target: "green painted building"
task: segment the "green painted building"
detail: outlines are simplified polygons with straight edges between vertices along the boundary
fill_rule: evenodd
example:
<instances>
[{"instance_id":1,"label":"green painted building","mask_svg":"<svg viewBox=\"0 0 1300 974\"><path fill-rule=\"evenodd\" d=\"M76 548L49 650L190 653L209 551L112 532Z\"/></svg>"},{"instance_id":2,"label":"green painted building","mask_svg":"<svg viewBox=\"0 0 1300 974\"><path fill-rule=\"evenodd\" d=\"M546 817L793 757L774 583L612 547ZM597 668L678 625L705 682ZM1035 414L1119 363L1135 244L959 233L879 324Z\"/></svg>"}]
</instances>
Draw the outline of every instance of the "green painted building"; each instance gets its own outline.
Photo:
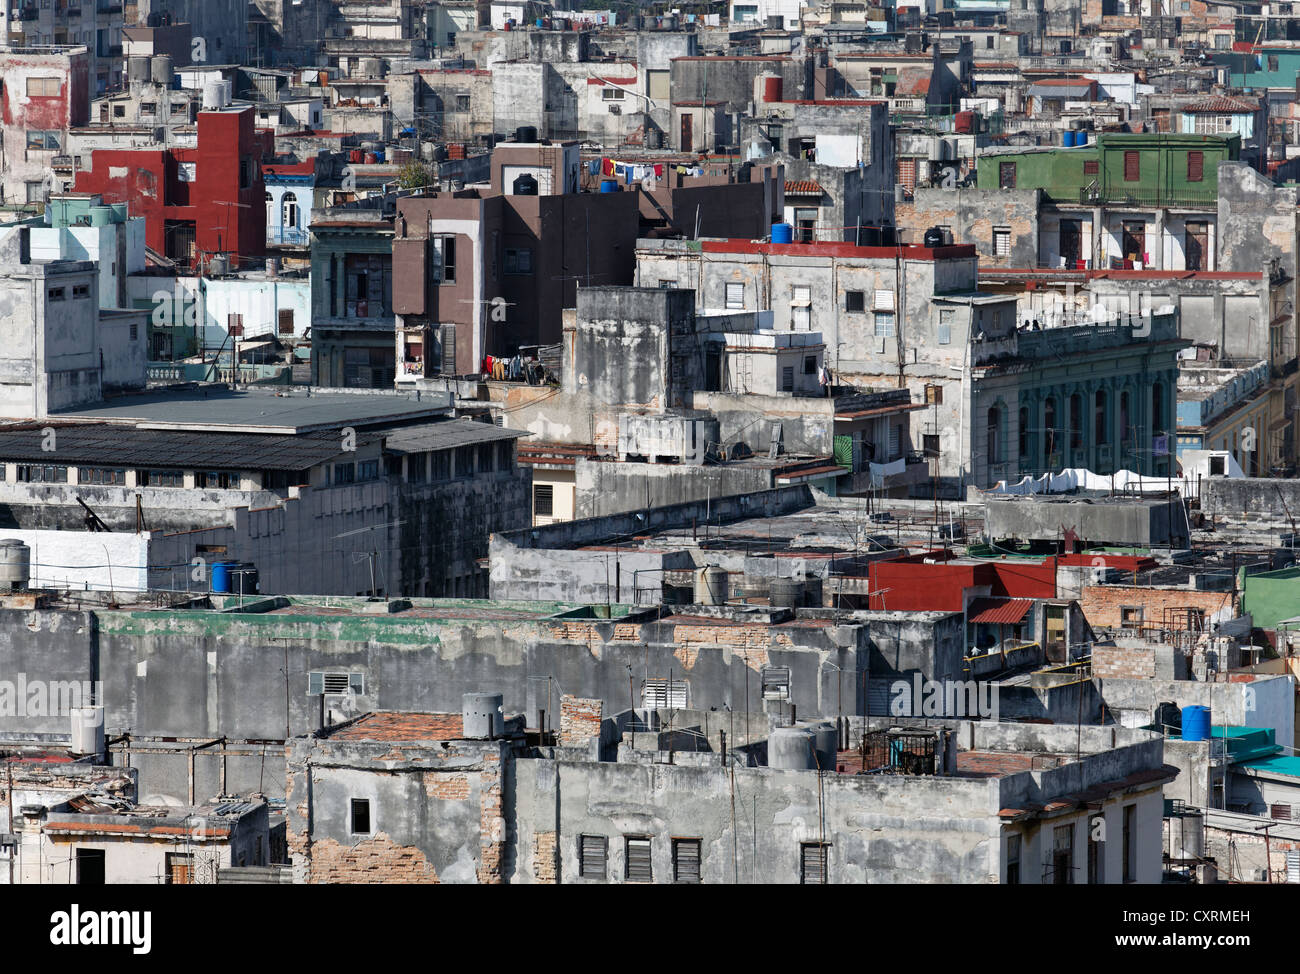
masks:
<instances>
[{"instance_id":1,"label":"green painted building","mask_svg":"<svg viewBox=\"0 0 1300 974\"><path fill-rule=\"evenodd\" d=\"M1218 163L1240 158L1239 136L1104 133L1084 146L992 149L977 158L977 184L980 189L1041 189L1053 202L1081 205L1134 204L1146 206L1216 206Z\"/></svg>"}]
</instances>

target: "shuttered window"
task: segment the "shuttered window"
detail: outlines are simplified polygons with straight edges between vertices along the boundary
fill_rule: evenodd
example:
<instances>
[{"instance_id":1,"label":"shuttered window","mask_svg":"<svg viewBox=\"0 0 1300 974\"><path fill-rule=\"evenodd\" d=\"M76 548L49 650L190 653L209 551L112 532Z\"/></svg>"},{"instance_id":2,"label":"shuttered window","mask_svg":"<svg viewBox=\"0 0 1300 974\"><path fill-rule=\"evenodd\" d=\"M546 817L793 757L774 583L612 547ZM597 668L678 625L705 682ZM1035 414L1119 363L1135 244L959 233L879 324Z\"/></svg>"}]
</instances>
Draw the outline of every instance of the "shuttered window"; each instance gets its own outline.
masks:
<instances>
[{"instance_id":1,"label":"shuttered window","mask_svg":"<svg viewBox=\"0 0 1300 974\"><path fill-rule=\"evenodd\" d=\"M800 880L801 884L826 884L828 880L828 845L823 843L802 843L800 848L801 854L801 869Z\"/></svg>"},{"instance_id":2,"label":"shuttered window","mask_svg":"<svg viewBox=\"0 0 1300 974\"><path fill-rule=\"evenodd\" d=\"M1292 805L1277 803L1270 806L1270 817L1276 820L1284 820L1289 821L1292 817Z\"/></svg>"},{"instance_id":3,"label":"shuttered window","mask_svg":"<svg viewBox=\"0 0 1300 974\"><path fill-rule=\"evenodd\" d=\"M1203 180L1203 169L1204 163L1203 152L1199 151L1192 151L1188 153L1187 164L1187 180L1190 182L1198 182Z\"/></svg>"},{"instance_id":4,"label":"shuttered window","mask_svg":"<svg viewBox=\"0 0 1300 974\"><path fill-rule=\"evenodd\" d=\"M608 841L606 837L593 835L580 835L579 840L579 874L581 878L604 880L607 874Z\"/></svg>"},{"instance_id":5,"label":"shuttered window","mask_svg":"<svg viewBox=\"0 0 1300 974\"><path fill-rule=\"evenodd\" d=\"M625 837L625 879L629 882L640 882L649 883L653 881L651 857L651 839L647 837Z\"/></svg>"},{"instance_id":6,"label":"shuttered window","mask_svg":"<svg viewBox=\"0 0 1300 974\"><path fill-rule=\"evenodd\" d=\"M278 312L278 333L282 335L288 334L289 335L293 334L294 328L294 309L280 309Z\"/></svg>"},{"instance_id":7,"label":"shuttered window","mask_svg":"<svg viewBox=\"0 0 1300 974\"><path fill-rule=\"evenodd\" d=\"M331 672L308 672L308 695L315 696L325 694L329 695L351 693L364 694L365 679L363 673Z\"/></svg>"},{"instance_id":8,"label":"shuttered window","mask_svg":"<svg viewBox=\"0 0 1300 974\"><path fill-rule=\"evenodd\" d=\"M1140 181L1140 153L1137 151L1124 151L1124 180L1131 182Z\"/></svg>"},{"instance_id":9,"label":"shuttered window","mask_svg":"<svg viewBox=\"0 0 1300 974\"><path fill-rule=\"evenodd\" d=\"M672 842L674 877L675 883L697 884L701 882L701 840L697 838L674 838Z\"/></svg>"}]
</instances>

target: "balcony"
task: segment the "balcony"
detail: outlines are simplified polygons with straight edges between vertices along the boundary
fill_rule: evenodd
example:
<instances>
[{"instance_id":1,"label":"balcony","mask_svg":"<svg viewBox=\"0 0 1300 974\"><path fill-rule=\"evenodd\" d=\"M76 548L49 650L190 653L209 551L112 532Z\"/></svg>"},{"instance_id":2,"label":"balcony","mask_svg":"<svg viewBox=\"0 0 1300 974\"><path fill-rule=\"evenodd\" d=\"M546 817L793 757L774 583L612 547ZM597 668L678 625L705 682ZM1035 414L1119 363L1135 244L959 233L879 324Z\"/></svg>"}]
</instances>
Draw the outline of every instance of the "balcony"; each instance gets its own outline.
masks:
<instances>
[{"instance_id":1,"label":"balcony","mask_svg":"<svg viewBox=\"0 0 1300 974\"><path fill-rule=\"evenodd\" d=\"M1105 187L1085 187L1078 191L1078 201L1081 205L1092 206L1129 207L1146 209L1188 207L1213 209L1217 207L1217 194L1213 189L1193 190L1178 188L1156 188L1109 186ZM1048 191L1053 198L1063 202L1053 191Z\"/></svg>"},{"instance_id":2,"label":"balcony","mask_svg":"<svg viewBox=\"0 0 1300 974\"><path fill-rule=\"evenodd\" d=\"M306 247L310 245L310 232L305 228L267 227L267 244L290 246Z\"/></svg>"}]
</instances>

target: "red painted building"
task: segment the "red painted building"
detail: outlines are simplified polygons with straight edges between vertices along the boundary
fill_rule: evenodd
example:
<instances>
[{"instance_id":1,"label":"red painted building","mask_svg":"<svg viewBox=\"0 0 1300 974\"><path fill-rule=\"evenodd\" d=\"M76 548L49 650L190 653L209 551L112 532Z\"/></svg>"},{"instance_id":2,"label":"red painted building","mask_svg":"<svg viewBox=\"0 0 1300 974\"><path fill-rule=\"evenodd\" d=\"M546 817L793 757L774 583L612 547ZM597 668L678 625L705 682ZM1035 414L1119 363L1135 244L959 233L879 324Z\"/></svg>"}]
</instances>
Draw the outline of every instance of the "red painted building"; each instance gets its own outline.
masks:
<instances>
[{"instance_id":1,"label":"red painted building","mask_svg":"<svg viewBox=\"0 0 1300 974\"><path fill-rule=\"evenodd\" d=\"M870 608L894 611L963 611L963 593L972 588L987 588L991 597L1027 599L1056 598L1056 561L1050 558L1038 564L1017 560L983 562L943 561L944 552L932 552L893 560L873 562L869 565Z\"/></svg>"},{"instance_id":2,"label":"red painted building","mask_svg":"<svg viewBox=\"0 0 1300 974\"><path fill-rule=\"evenodd\" d=\"M66 151L68 129L86 124L90 107L89 53L85 47L42 49L38 51L0 51L0 187L5 203L44 202L51 191L60 192L66 188L54 181L52 170L55 158Z\"/></svg>"},{"instance_id":3,"label":"red painted building","mask_svg":"<svg viewBox=\"0 0 1300 974\"><path fill-rule=\"evenodd\" d=\"M91 169L78 174L75 191L101 194L106 202L127 202L131 215L146 218L146 246L186 266L206 267L211 258L225 253L236 267L242 257L262 257L265 248L266 192L260 163L268 151L267 134L256 132L252 107L203 111L198 114L198 147L118 150L100 149L93 152Z\"/></svg>"}]
</instances>

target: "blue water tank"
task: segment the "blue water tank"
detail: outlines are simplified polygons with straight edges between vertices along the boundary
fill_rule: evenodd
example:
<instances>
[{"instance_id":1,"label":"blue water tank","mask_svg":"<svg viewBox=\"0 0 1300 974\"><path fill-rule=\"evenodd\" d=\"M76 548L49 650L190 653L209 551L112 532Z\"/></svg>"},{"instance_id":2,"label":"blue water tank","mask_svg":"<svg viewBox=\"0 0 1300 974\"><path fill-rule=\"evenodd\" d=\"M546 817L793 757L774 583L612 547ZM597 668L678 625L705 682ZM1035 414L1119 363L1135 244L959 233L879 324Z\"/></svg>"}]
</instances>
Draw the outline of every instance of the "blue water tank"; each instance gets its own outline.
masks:
<instances>
[{"instance_id":1,"label":"blue water tank","mask_svg":"<svg viewBox=\"0 0 1300 974\"><path fill-rule=\"evenodd\" d=\"M1087 131L1081 130L1076 133L1076 146L1086 146L1089 141L1089 137Z\"/></svg>"},{"instance_id":2,"label":"blue water tank","mask_svg":"<svg viewBox=\"0 0 1300 974\"><path fill-rule=\"evenodd\" d=\"M771 225L771 242L775 244L788 244L793 242L793 227L787 223L779 223Z\"/></svg>"},{"instance_id":3,"label":"blue water tank","mask_svg":"<svg viewBox=\"0 0 1300 974\"><path fill-rule=\"evenodd\" d=\"M1066 147L1072 147L1076 145L1076 141L1075 132L1072 130L1066 129L1063 134L1063 145Z\"/></svg>"},{"instance_id":4,"label":"blue water tank","mask_svg":"<svg viewBox=\"0 0 1300 974\"><path fill-rule=\"evenodd\" d=\"M535 25L537 29L543 29L544 25L544 18L538 17L535 21Z\"/></svg>"},{"instance_id":5,"label":"blue water tank","mask_svg":"<svg viewBox=\"0 0 1300 974\"><path fill-rule=\"evenodd\" d=\"M237 566L238 562L230 561L221 561L213 564L211 570L211 588L213 592L227 594L232 592L232 582L231 569Z\"/></svg>"},{"instance_id":6,"label":"blue water tank","mask_svg":"<svg viewBox=\"0 0 1300 974\"><path fill-rule=\"evenodd\" d=\"M375 152L376 162L380 164L385 163L385 151L382 149L377 149Z\"/></svg>"},{"instance_id":7,"label":"blue water tank","mask_svg":"<svg viewBox=\"0 0 1300 974\"><path fill-rule=\"evenodd\" d=\"M1211 719L1211 712L1208 707L1193 705L1182 708L1182 737L1184 741L1201 741L1206 740L1210 737Z\"/></svg>"},{"instance_id":8,"label":"blue water tank","mask_svg":"<svg viewBox=\"0 0 1300 974\"><path fill-rule=\"evenodd\" d=\"M603 179L600 183L600 193L614 193L619 191L619 186L617 180L613 179Z\"/></svg>"}]
</instances>

